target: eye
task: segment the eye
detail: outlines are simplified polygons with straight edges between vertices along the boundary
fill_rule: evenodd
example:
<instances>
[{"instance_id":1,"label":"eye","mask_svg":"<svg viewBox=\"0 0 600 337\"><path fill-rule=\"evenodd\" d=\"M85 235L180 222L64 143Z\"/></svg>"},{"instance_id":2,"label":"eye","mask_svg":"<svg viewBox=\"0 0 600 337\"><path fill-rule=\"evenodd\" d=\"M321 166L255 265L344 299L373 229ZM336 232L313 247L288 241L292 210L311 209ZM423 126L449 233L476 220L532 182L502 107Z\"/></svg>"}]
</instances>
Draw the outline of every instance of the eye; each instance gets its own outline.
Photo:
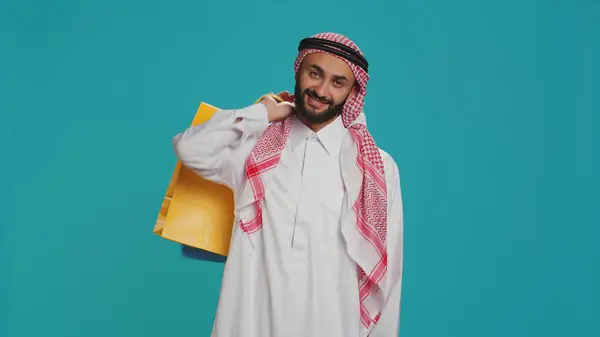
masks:
<instances>
[{"instance_id":1,"label":"eye","mask_svg":"<svg viewBox=\"0 0 600 337\"><path fill-rule=\"evenodd\" d=\"M342 87L344 83L342 81L338 80L337 80L333 82L334 86L338 88Z\"/></svg>"},{"instance_id":2,"label":"eye","mask_svg":"<svg viewBox=\"0 0 600 337\"><path fill-rule=\"evenodd\" d=\"M310 74L311 77L316 78L320 78L320 73L316 71L312 70L311 70L309 74Z\"/></svg>"}]
</instances>

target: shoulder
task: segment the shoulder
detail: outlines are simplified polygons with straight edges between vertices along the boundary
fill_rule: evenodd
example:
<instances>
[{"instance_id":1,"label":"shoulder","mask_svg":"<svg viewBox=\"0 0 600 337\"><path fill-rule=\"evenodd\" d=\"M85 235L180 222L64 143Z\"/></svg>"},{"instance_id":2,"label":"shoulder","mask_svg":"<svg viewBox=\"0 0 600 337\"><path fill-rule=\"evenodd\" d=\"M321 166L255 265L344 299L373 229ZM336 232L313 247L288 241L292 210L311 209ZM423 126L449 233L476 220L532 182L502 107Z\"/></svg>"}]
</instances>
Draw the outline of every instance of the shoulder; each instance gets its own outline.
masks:
<instances>
[{"instance_id":1,"label":"shoulder","mask_svg":"<svg viewBox=\"0 0 600 337\"><path fill-rule=\"evenodd\" d=\"M399 168L394 158L388 153L379 147L378 149L383 162L386 179L388 184L393 183L398 183L400 178Z\"/></svg>"}]
</instances>

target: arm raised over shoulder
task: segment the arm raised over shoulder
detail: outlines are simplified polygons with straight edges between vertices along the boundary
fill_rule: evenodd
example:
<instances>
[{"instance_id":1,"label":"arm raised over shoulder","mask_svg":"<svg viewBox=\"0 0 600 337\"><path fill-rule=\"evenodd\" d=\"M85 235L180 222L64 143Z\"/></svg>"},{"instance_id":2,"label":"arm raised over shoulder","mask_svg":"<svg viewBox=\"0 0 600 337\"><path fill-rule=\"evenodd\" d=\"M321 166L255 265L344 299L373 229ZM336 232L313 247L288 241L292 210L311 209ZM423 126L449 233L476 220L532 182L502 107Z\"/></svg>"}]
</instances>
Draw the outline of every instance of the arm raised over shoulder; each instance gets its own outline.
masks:
<instances>
[{"instance_id":1,"label":"arm raised over shoulder","mask_svg":"<svg viewBox=\"0 0 600 337\"><path fill-rule=\"evenodd\" d=\"M289 103L276 103L272 98L268 97L261 102L242 109L234 110L219 110L207 121L199 125L190 127L175 136L172 142L175 153L184 166L189 168L205 179L226 185L233 189L237 186L244 168L245 161L261 133L267 128L270 122L278 121L290 114L292 109Z\"/></svg>"},{"instance_id":2,"label":"arm raised over shoulder","mask_svg":"<svg viewBox=\"0 0 600 337\"><path fill-rule=\"evenodd\" d=\"M266 106L259 103L242 109L236 110L219 110L207 121L201 124L190 127L175 136L172 141L174 150L181 163L205 179L226 185L234 189L237 184L238 174L243 168L244 162L256 140L257 136L269 126Z\"/></svg>"}]
</instances>

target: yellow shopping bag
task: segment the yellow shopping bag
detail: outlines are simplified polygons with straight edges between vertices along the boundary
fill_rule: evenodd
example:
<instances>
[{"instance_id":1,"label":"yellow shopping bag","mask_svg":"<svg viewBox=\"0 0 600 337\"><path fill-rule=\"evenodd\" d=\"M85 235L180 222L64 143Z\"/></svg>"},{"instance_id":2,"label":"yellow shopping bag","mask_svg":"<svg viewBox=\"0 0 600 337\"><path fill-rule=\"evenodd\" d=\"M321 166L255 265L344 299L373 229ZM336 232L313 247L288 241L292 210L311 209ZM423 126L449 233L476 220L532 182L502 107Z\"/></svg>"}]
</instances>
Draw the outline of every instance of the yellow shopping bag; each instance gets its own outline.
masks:
<instances>
[{"instance_id":1,"label":"yellow shopping bag","mask_svg":"<svg viewBox=\"0 0 600 337\"><path fill-rule=\"evenodd\" d=\"M220 255L227 256L233 227L234 211L233 192L227 187L204 179L178 161L170 181L165 195L154 227L153 232L163 238ZM197 110L192 122L192 126L200 124L211 118L218 108L202 102ZM277 101L282 101L281 97L270 93ZM266 95L262 95L257 101L258 102Z\"/></svg>"}]
</instances>

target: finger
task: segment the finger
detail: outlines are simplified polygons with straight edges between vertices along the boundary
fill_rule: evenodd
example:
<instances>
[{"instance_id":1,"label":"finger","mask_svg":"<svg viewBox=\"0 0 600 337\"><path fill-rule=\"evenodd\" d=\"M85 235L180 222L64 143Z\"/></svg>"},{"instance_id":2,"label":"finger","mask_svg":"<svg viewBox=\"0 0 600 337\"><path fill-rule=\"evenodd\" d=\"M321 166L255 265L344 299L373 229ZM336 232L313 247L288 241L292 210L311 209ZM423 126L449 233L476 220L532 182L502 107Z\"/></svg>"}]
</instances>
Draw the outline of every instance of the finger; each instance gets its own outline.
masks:
<instances>
[{"instance_id":1,"label":"finger","mask_svg":"<svg viewBox=\"0 0 600 337\"><path fill-rule=\"evenodd\" d=\"M295 104L291 102L284 102L280 104L283 105L284 105L288 107L293 110L295 109Z\"/></svg>"},{"instance_id":2,"label":"finger","mask_svg":"<svg viewBox=\"0 0 600 337\"><path fill-rule=\"evenodd\" d=\"M261 101L264 102L271 102L275 101L274 98L268 95L267 95L263 97Z\"/></svg>"}]
</instances>

